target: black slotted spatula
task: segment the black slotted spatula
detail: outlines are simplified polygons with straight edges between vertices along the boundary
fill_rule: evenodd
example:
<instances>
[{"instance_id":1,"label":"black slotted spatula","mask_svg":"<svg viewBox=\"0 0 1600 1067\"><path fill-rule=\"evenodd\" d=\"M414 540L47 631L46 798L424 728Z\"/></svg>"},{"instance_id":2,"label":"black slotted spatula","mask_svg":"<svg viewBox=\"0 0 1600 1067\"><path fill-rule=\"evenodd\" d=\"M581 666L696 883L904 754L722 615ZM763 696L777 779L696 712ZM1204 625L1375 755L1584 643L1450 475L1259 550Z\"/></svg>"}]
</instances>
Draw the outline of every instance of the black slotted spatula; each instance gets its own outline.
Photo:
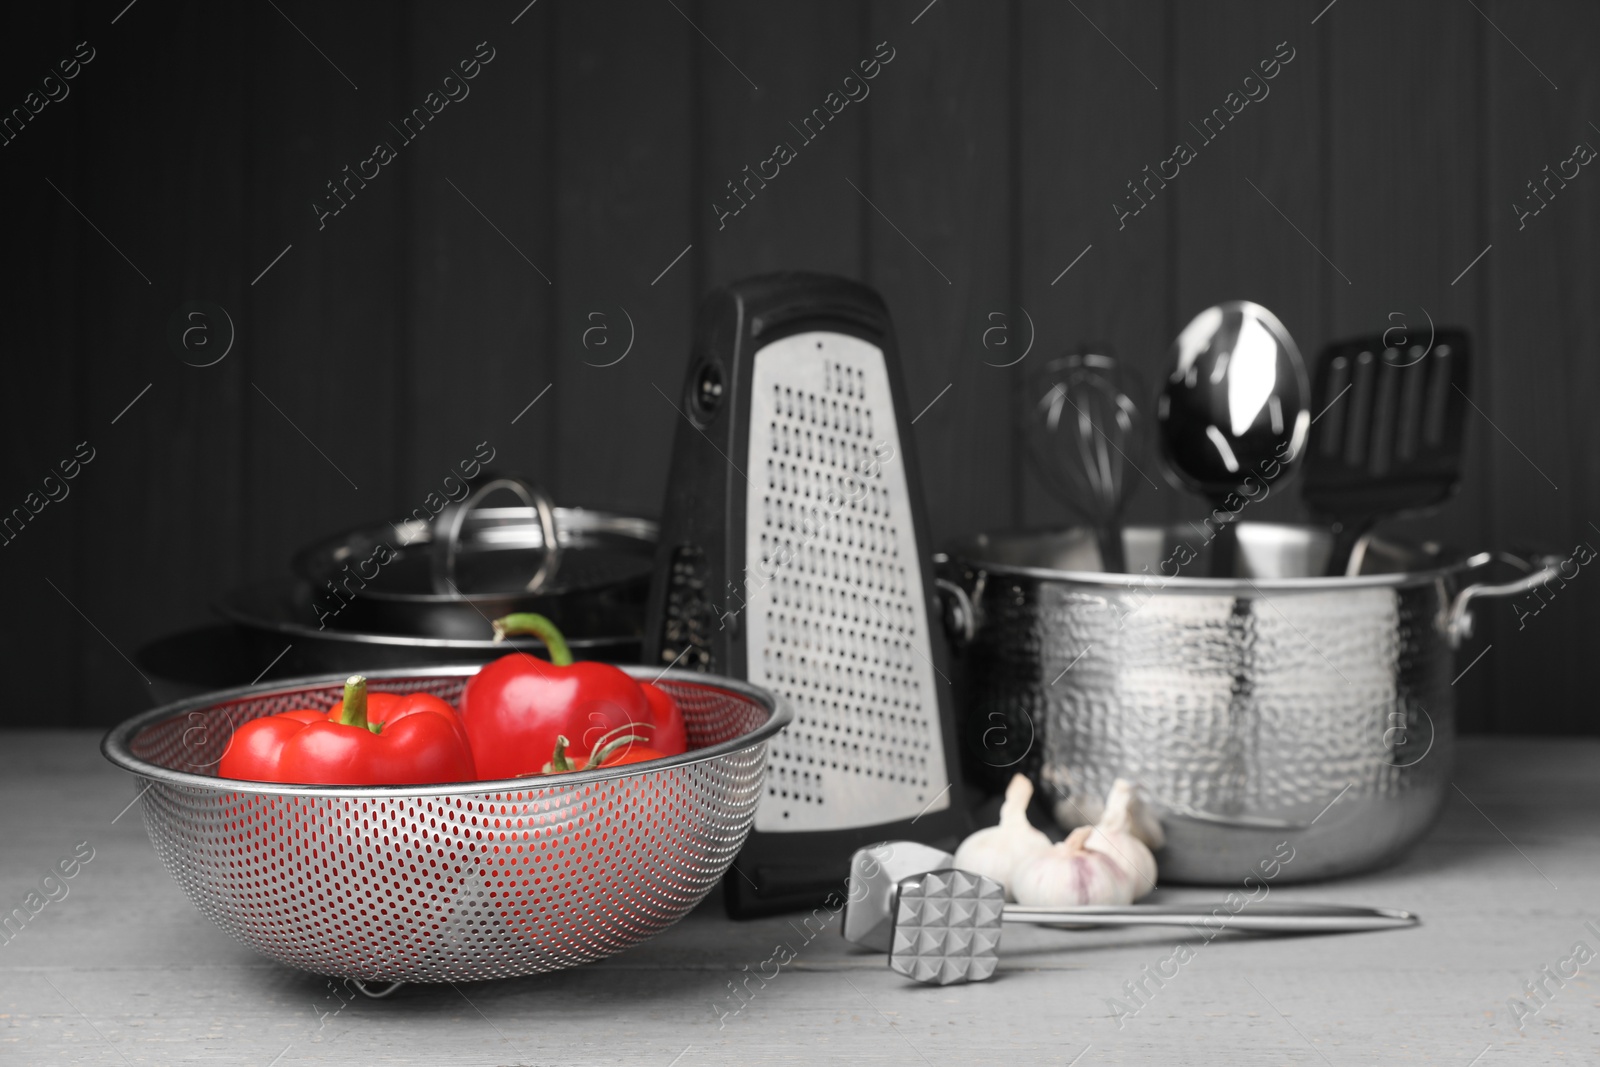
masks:
<instances>
[{"instance_id":1,"label":"black slotted spatula","mask_svg":"<svg viewBox=\"0 0 1600 1067\"><path fill-rule=\"evenodd\" d=\"M1470 387L1470 346L1464 330L1437 329L1428 343L1416 336L1399 345L1386 343L1384 336L1333 343L1323 353L1314 381L1312 410L1318 411L1305 464L1304 498L1313 515L1333 528L1336 540L1326 573L1336 577L1359 570L1361 561L1353 550L1378 519L1426 510L1446 501L1459 486L1465 411Z\"/></svg>"}]
</instances>

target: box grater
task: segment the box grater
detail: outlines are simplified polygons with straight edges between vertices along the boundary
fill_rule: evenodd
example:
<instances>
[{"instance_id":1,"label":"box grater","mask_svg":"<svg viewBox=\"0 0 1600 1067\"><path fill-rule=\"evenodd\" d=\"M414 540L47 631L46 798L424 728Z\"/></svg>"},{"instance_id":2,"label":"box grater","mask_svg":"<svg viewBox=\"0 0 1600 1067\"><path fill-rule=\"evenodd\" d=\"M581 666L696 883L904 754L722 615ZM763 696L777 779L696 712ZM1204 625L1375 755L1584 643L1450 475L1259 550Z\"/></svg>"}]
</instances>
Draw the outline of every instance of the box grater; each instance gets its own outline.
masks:
<instances>
[{"instance_id":1,"label":"box grater","mask_svg":"<svg viewBox=\"0 0 1600 1067\"><path fill-rule=\"evenodd\" d=\"M951 695L916 474L891 323L880 296L858 283L821 274L785 273L748 279L715 292L702 307L684 390L674 401L684 419L677 428L646 637L646 661L732 675L779 692L793 707L795 722L771 744L765 790L751 837L723 884L729 911L737 917L815 906L835 892L843 900L853 850L877 840L907 838L953 847L967 823L957 778Z\"/></svg>"}]
</instances>

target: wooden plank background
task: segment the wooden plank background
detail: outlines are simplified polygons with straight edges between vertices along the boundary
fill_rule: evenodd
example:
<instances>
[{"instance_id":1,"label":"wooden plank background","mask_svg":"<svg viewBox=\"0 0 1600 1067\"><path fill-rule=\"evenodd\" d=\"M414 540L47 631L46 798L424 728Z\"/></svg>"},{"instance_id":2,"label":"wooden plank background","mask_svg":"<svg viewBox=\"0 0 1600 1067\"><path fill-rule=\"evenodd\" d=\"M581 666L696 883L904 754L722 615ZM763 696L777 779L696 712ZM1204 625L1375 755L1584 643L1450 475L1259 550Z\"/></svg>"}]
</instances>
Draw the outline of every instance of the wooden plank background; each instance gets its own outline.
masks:
<instances>
[{"instance_id":1,"label":"wooden plank background","mask_svg":"<svg viewBox=\"0 0 1600 1067\"><path fill-rule=\"evenodd\" d=\"M516 0L468 6L205 5L175 0L82 0L16 12L1 45L0 110L8 113L84 40L96 56L0 153L10 228L0 254L5 296L0 509L10 513L84 440L96 458L0 552L9 610L3 647L14 691L0 724L105 725L149 704L149 687L125 657L152 637L207 620L212 599L233 583L283 570L292 550L321 533L412 509L485 439L503 464L544 480L561 501L653 515L663 493L673 414L695 304L709 287L752 272L800 266L862 277L886 294L901 337L919 450L935 536L1065 522L1070 514L1028 467L1014 416L1030 366L1079 342L1106 341L1153 386L1177 329L1207 303L1246 296L1276 310L1309 355L1334 338L1431 318L1470 328L1479 348L1466 485L1439 513L1402 528L1470 550L1600 545L1600 425L1588 412L1599 387L1595 239L1600 187L1585 169L1521 227L1510 204L1581 141L1600 146L1600 76L1590 50L1600 15L1573 0L1531 11L1509 3L1227 2L972 0L742 4L724 0ZM1586 570L1545 600L1487 605L1460 684L1464 727L1507 732L1597 732L1587 698L1600 588ZM1112 205L1283 41L1295 58L1143 211L1120 222ZM717 219L727 184L761 159L883 42L895 51L869 88L735 217ZM189 367L168 342L169 323L188 300L226 308L237 334L226 360ZM391 129L482 41L495 55L412 143ZM397 143L397 157L320 227L313 205L380 140ZM1152 466L1129 511L1138 520L1196 517L1204 504L1166 485ZM1263 517L1299 518L1292 492L1264 503Z\"/></svg>"}]
</instances>

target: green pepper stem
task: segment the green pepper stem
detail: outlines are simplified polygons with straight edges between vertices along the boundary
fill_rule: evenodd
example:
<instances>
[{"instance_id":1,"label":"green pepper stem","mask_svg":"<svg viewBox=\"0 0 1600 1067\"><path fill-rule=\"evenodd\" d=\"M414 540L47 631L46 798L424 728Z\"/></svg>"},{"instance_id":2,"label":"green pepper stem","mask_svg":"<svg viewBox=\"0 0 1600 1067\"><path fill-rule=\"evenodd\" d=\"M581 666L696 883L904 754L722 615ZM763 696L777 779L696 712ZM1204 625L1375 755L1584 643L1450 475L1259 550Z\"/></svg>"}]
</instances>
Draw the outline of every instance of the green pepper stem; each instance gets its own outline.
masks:
<instances>
[{"instance_id":1,"label":"green pepper stem","mask_svg":"<svg viewBox=\"0 0 1600 1067\"><path fill-rule=\"evenodd\" d=\"M564 735L558 735L554 745L552 759L544 766L545 773L567 772L574 769L571 763L566 756L566 748L570 743Z\"/></svg>"},{"instance_id":2,"label":"green pepper stem","mask_svg":"<svg viewBox=\"0 0 1600 1067\"><path fill-rule=\"evenodd\" d=\"M367 680L362 675L352 675L346 680L341 711L336 721L342 724L366 729L375 734L379 733L382 724L369 723L367 713Z\"/></svg>"},{"instance_id":3,"label":"green pepper stem","mask_svg":"<svg viewBox=\"0 0 1600 1067\"><path fill-rule=\"evenodd\" d=\"M543 772L547 774L599 768L607 758L618 750L635 743L648 744L648 738L637 734L630 734L620 737L614 736L619 732L632 728L635 724L627 724L611 731L602 737L583 767L574 766L566 751L571 742L563 735L558 735L555 742L551 760L544 765Z\"/></svg>"},{"instance_id":4,"label":"green pepper stem","mask_svg":"<svg viewBox=\"0 0 1600 1067\"><path fill-rule=\"evenodd\" d=\"M617 738L595 749L583 770L600 768L606 759L620 749L628 747L635 743L648 743L648 739L640 735L632 734Z\"/></svg>"},{"instance_id":5,"label":"green pepper stem","mask_svg":"<svg viewBox=\"0 0 1600 1067\"><path fill-rule=\"evenodd\" d=\"M551 620L537 613L515 613L496 620L492 623L495 643L499 643L509 636L521 634L532 634L538 637L546 647L552 664L559 666L570 666L574 661L570 649L562 633Z\"/></svg>"}]
</instances>

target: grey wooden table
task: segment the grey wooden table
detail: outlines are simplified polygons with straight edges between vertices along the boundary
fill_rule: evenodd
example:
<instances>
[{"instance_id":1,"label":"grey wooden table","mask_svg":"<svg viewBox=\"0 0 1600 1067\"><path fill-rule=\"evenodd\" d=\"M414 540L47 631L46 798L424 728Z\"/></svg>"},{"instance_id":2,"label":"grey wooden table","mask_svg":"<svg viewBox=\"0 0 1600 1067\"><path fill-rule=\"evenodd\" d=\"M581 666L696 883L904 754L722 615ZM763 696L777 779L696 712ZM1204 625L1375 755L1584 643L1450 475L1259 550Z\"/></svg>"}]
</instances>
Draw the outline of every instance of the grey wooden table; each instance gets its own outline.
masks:
<instances>
[{"instance_id":1,"label":"grey wooden table","mask_svg":"<svg viewBox=\"0 0 1600 1067\"><path fill-rule=\"evenodd\" d=\"M1440 824L1404 863L1373 875L1324 885L1274 888L1274 898L1391 905L1420 912L1424 926L1396 932L1272 940L1220 936L1137 1001L1123 988L1173 955L1177 939L1162 930L1078 933L1008 927L999 975L986 984L939 989L912 985L886 969L882 957L849 952L832 929L810 940L785 918L734 924L714 899L660 938L604 963L537 978L437 987L406 987L387 1000L368 1000L257 956L203 919L164 872L146 837L131 778L104 762L90 733L0 733L0 915L23 909L0 936L0 1060L3 1064L566 1064L897 1063L960 1067L970 1063L1187 1064L1525 1064L1600 1063L1600 956L1600 903L1600 741L1469 739ZM770 958L780 942L795 948L795 958L741 1001L729 989ZM1222 891L1162 890L1162 900L1217 899Z\"/></svg>"}]
</instances>

